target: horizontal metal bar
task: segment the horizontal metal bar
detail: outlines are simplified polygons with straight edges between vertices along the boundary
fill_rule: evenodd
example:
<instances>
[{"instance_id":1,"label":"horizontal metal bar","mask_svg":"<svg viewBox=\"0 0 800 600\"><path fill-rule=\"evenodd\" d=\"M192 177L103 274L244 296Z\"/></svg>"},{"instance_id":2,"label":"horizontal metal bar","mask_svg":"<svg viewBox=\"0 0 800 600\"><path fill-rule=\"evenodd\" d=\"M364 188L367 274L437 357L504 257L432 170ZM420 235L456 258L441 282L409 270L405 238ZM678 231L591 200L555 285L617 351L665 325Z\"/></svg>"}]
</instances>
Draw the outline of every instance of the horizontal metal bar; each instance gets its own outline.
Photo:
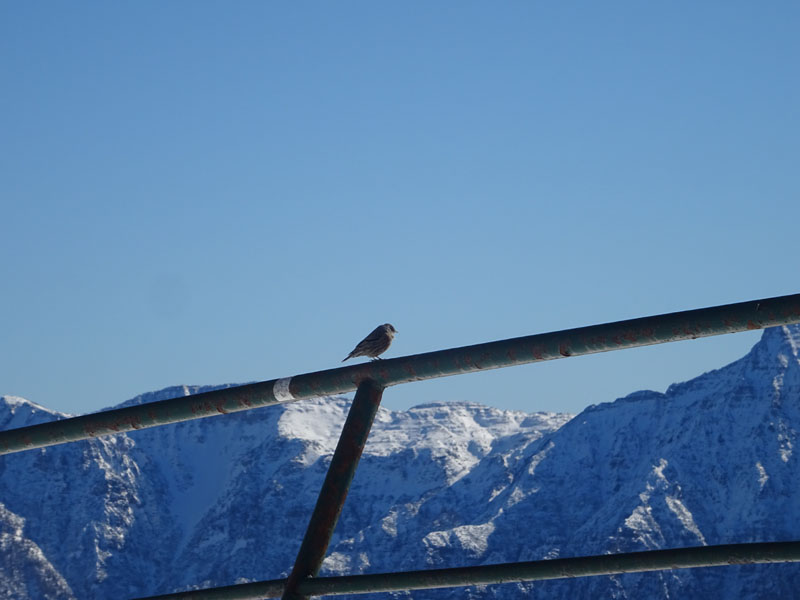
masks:
<instances>
[{"instance_id":1,"label":"horizontal metal bar","mask_svg":"<svg viewBox=\"0 0 800 600\"><path fill-rule=\"evenodd\" d=\"M735 544L696 547L512 563L443 569L306 579L298 584L298 591L310 596L356 594L495 584L643 572L661 570L752 564L800 562L800 541L784 542ZM139 600L246 600L279 597L286 579L282 579L150 597Z\"/></svg>"},{"instance_id":2,"label":"horizontal metal bar","mask_svg":"<svg viewBox=\"0 0 800 600\"><path fill-rule=\"evenodd\" d=\"M365 380L359 385L332 458L293 568L282 596L283 600L305 600L307 596L298 592L298 584L309 577L315 577L319 571L340 515L362 453L382 399L383 388L379 387L371 380Z\"/></svg>"},{"instance_id":3,"label":"horizontal metal bar","mask_svg":"<svg viewBox=\"0 0 800 600\"><path fill-rule=\"evenodd\" d=\"M763 328L800 322L800 294L641 318L479 344L475 345L359 364L141 405L112 410L6 431L0 433L0 455L9 453L165 424L256 408L283 402L351 392L365 379L372 379L381 387L434 378L561 358Z\"/></svg>"}]
</instances>

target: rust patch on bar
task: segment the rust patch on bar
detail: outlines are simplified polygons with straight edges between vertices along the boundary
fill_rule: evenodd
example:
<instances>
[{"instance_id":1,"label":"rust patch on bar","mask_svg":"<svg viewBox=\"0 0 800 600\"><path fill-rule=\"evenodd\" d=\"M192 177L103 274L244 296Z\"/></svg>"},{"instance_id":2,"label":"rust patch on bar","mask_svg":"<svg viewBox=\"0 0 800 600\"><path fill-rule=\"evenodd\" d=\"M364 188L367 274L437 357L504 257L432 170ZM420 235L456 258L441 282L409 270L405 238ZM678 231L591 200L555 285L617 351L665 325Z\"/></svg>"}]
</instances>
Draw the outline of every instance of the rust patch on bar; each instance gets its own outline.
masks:
<instances>
[{"instance_id":1,"label":"rust patch on bar","mask_svg":"<svg viewBox=\"0 0 800 600\"><path fill-rule=\"evenodd\" d=\"M645 328L641 329L633 329L627 330L622 333L622 339L628 342L634 343L638 342L641 338L649 338L653 337L654 333L654 329L650 328Z\"/></svg>"},{"instance_id":2,"label":"rust patch on bar","mask_svg":"<svg viewBox=\"0 0 800 600\"><path fill-rule=\"evenodd\" d=\"M755 323L751 320L748 320L747 325L748 330L754 330L761 329L760 325Z\"/></svg>"},{"instance_id":3,"label":"rust patch on bar","mask_svg":"<svg viewBox=\"0 0 800 600\"><path fill-rule=\"evenodd\" d=\"M686 326L679 333L686 337L690 337L691 339L695 339L698 337L697 333L697 329Z\"/></svg>"},{"instance_id":4,"label":"rust patch on bar","mask_svg":"<svg viewBox=\"0 0 800 600\"><path fill-rule=\"evenodd\" d=\"M594 349L599 347L602 348L607 345L607 336L591 336L593 337L583 338L580 341L584 348L589 348Z\"/></svg>"},{"instance_id":5,"label":"rust patch on bar","mask_svg":"<svg viewBox=\"0 0 800 600\"><path fill-rule=\"evenodd\" d=\"M119 433L133 429L141 429L146 427L139 416L131 415L130 416L122 417L116 420L102 421L95 421L84 424L82 429L88 437L97 437L101 435L105 435L111 432Z\"/></svg>"},{"instance_id":6,"label":"rust patch on bar","mask_svg":"<svg viewBox=\"0 0 800 600\"><path fill-rule=\"evenodd\" d=\"M572 353L570 349L568 344L564 343L563 343L559 345L559 353L564 357L568 357L572 356Z\"/></svg>"},{"instance_id":7,"label":"rust patch on bar","mask_svg":"<svg viewBox=\"0 0 800 600\"><path fill-rule=\"evenodd\" d=\"M465 364L466 368L462 368L462 370L474 370L475 368L479 368L479 364L470 354L465 357Z\"/></svg>"},{"instance_id":8,"label":"rust patch on bar","mask_svg":"<svg viewBox=\"0 0 800 600\"><path fill-rule=\"evenodd\" d=\"M202 414L206 415L210 413L214 410L210 402L206 401L201 402L193 404L191 407L191 412L194 414Z\"/></svg>"},{"instance_id":9,"label":"rust patch on bar","mask_svg":"<svg viewBox=\"0 0 800 600\"><path fill-rule=\"evenodd\" d=\"M488 352L485 351L480 353L478 357L473 361L473 370L482 370L484 369L483 365L487 363L490 364L497 364L498 361L495 358L493 361L492 355Z\"/></svg>"}]
</instances>

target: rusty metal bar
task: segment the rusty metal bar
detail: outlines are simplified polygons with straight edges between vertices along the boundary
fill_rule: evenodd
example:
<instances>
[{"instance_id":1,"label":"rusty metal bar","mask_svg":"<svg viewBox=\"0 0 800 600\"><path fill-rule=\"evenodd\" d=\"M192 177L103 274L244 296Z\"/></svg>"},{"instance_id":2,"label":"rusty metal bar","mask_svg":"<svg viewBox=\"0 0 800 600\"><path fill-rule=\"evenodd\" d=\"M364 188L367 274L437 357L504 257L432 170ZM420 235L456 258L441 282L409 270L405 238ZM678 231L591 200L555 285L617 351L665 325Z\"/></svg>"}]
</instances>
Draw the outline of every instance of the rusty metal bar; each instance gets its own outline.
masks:
<instances>
[{"instance_id":1,"label":"rusty metal bar","mask_svg":"<svg viewBox=\"0 0 800 600\"><path fill-rule=\"evenodd\" d=\"M382 398L383 388L377 385L373 380L363 380L359 385L335 450L292 571L288 578L282 600L306 600L308 596L298 592L298 586L302 581L316 576L321 566L331 538L341 512L358 464Z\"/></svg>"},{"instance_id":2,"label":"rusty metal bar","mask_svg":"<svg viewBox=\"0 0 800 600\"><path fill-rule=\"evenodd\" d=\"M331 595L358 594L534 581L643 572L659 570L726 566L731 565L800 562L800 541L787 542L754 543L707 546L525 562L392 573L315 578L307 579L299 583L297 592L308 595ZM284 580L273 580L143 598L139 600L249 600L278 597Z\"/></svg>"},{"instance_id":3,"label":"rusty metal bar","mask_svg":"<svg viewBox=\"0 0 800 600\"><path fill-rule=\"evenodd\" d=\"M763 328L800 322L800 294L785 296L641 318L522 337L359 364L141 405L106 411L23 428L0 432L0 454L4 454L176 422L251 409L283 402L351 392L365 379L372 379L381 387L434 378L561 358Z\"/></svg>"}]
</instances>

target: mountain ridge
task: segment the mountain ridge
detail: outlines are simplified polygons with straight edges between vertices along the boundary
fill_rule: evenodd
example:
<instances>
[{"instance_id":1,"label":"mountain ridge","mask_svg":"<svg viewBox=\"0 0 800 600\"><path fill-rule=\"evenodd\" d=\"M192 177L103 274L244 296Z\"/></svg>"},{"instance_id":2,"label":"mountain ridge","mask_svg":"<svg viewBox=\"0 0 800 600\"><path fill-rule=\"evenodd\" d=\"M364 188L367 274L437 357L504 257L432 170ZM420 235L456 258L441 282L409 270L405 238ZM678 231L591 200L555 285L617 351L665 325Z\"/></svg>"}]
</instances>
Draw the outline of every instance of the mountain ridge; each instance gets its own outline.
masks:
<instances>
[{"instance_id":1,"label":"mountain ridge","mask_svg":"<svg viewBox=\"0 0 800 600\"><path fill-rule=\"evenodd\" d=\"M380 409L323 566L323 574L346 574L481 564L696 545L800 539L800 466L796 450L800 428L800 326L770 328L748 354L730 364L659 392L642 390L616 400L589 406L577 416L500 410L473 403L425 403L403 412ZM86 598L129 597L284 576L289 572L349 405L346 398L332 396L5 456L0 461L0 510L30 548L36 546L50 567L27 558L21 547L8 553L27 578L15 579L15 598ZM397 597L472 598L524 598L533 591L544 599L595 596L618 598L669 597L707 598L723 591L731 598L763 598L793 594L797 564L688 570L404 594ZM60 417L56 412L0 398L0 423ZM123 405L202 391L218 386L178 386L134 397ZM68 587L44 587L46 571L53 582L60 576Z\"/></svg>"}]
</instances>

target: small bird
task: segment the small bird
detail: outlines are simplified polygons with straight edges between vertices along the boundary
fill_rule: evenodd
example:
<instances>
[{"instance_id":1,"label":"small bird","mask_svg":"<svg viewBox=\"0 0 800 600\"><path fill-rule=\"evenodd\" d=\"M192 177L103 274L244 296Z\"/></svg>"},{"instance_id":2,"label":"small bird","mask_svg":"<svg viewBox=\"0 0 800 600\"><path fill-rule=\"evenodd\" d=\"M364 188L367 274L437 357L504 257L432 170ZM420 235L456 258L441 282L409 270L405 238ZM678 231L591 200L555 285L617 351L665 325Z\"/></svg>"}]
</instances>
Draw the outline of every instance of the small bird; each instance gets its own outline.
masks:
<instances>
[{"instance_id":1,"label":"small bird","mask_svg":"<svg viewBox=\"0 0 800 600\"><path fill-rule=\"evenodd\" d=\"M354 349L342 362L354 357L361 356L366 356L375 359L389 348L395 335L397 332L393 325L387 323L379 326L360 342L357 345Z\"/></svg>"}]
</instances>

